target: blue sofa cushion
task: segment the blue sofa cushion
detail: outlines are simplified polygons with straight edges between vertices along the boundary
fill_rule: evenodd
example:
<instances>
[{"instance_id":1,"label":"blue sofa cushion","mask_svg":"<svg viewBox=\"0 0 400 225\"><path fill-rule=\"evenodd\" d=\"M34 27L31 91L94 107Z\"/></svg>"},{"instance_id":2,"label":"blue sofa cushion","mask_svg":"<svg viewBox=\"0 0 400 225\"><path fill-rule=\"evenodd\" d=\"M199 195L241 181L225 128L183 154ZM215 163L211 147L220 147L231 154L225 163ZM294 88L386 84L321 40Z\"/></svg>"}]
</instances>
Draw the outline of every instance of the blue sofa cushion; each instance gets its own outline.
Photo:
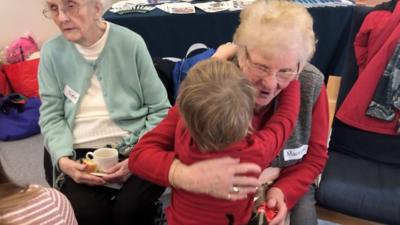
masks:
<instances>
[{"instance_id":1,"label":"blue sofa cushion","mask_svg":"<svg viewBox=\"0 0 400 225\"><path fill-rule=\"evenodd\" d=\"M333 151L331 151L328 163L323 173L322 178L317 194L317 200L319 205L340 212L350 215L370 220L391 224L400 224L400 167L398 166L375 162L364 158Z\"/></svg>"}]
</instances>

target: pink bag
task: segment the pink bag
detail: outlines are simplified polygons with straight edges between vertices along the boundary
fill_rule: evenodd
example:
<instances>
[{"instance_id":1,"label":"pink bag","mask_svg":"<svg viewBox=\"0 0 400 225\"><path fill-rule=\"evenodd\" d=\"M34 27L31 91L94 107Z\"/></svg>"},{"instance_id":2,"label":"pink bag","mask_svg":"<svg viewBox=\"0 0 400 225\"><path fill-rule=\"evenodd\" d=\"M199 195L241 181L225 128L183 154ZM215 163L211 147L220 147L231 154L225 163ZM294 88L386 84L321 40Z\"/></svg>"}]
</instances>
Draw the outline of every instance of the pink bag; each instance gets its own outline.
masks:
<instances>
[{"instance_id":1,"label":"pink bag","mask_svg":"<svg viewBox=\"0 0 400 225\"><path fill-rule=\"evenodd\" d=\"M10 64L24 61L33 53L38 51L39 50L37 45L33 38L29 35L26 35L15 40L5 49L6 53L6 59L7 63L11 63Z\"/></svg>"}]
</instances>

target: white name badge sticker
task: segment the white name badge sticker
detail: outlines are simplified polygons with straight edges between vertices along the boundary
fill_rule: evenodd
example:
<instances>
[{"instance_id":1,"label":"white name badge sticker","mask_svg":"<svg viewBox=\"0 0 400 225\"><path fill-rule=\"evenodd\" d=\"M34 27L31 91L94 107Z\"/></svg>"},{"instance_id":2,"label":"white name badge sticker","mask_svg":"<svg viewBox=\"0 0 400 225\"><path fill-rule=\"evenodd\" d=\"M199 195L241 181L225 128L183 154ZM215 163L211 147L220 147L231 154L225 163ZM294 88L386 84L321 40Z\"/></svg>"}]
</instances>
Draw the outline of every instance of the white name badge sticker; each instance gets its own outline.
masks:
<instances>
[{"instance_id":1,"label":"white name badge sticker","mask_svg":"<svg viewBox=\"0 0 400 225\"><path fill-rule=\"evenodd\" d=\"M303 145L298 148L292 149L284 149L283 152L284 157L284 161L295 160L301 159L307 152L308 148L308 145Z\"/></svg>"},{"instance_id":2,"label":"white name badge sticker","mask_svg":"<svg viewBox=\"0 0 400 225\"><path fill-rule=\"evenodd\" d=\"M64 88L64 94L69 100L75 104L77 103L80 96L80 94L75 91L67 85Z\"/></svg>"}]
</instances>

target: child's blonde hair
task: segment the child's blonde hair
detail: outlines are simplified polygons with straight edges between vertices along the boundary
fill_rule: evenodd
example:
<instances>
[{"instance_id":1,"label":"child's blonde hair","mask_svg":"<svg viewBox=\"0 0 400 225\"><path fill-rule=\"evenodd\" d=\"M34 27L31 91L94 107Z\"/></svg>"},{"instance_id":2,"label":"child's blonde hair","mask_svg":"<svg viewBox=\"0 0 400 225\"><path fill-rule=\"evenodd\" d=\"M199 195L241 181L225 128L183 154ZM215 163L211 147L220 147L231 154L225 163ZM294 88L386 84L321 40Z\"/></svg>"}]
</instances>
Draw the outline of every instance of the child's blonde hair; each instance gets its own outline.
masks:
<instances>
[{"instance_id":1,"label":"child's blonde hair","mask_svg":"<svg viewBox=\"0 0 400 225\"><path fill-rule=\"evenodd\" d=\"M8 177L2 165L0 160L0 216L18 209L18 207L26 203L27 201L32 199L39 195L41 190L39 187L35 187L23 186L18 185ZM0 224L5 225L10 224L7 220L0 218Z\"/></svg>"},{"instance_id":2,"label":"child's blonde hair","mask_svg":"<svg viewBox=\"0 0 400 225\"><path fill-rule=\"evenodd\" d=\"M177 103L185 123L192 137L198 146L202 151L210 151L222 149L226 147L234 142L244 138L247 134L250 125L254 110L255 102L255 92L253 87L236 65L230 62L213 59L208 59L198 63L189 71L187 76L180 86Z\"/></svg>"}]
</instances>

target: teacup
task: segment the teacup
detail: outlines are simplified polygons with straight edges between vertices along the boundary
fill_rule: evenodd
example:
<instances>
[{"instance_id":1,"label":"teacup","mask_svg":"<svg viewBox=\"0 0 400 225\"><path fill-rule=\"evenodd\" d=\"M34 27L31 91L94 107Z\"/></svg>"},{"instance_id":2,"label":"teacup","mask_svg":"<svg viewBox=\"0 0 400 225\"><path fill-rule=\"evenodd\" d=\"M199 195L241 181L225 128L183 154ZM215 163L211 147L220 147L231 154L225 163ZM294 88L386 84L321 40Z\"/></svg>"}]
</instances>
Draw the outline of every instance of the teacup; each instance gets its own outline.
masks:
<instances>
[{"instance_id":1,"label":"teacup","mask_svg":"<svg viewBox=\"0 0 400 225\"><path fill-rule=\"evenodd\" d=\"M86 159L91 160L96 164L97 171L99 172L103 172L118 163L118 152L116 149L110 148L100 148L96 150L95 151L86 153Z\"/></svg>"}]
</instances>

